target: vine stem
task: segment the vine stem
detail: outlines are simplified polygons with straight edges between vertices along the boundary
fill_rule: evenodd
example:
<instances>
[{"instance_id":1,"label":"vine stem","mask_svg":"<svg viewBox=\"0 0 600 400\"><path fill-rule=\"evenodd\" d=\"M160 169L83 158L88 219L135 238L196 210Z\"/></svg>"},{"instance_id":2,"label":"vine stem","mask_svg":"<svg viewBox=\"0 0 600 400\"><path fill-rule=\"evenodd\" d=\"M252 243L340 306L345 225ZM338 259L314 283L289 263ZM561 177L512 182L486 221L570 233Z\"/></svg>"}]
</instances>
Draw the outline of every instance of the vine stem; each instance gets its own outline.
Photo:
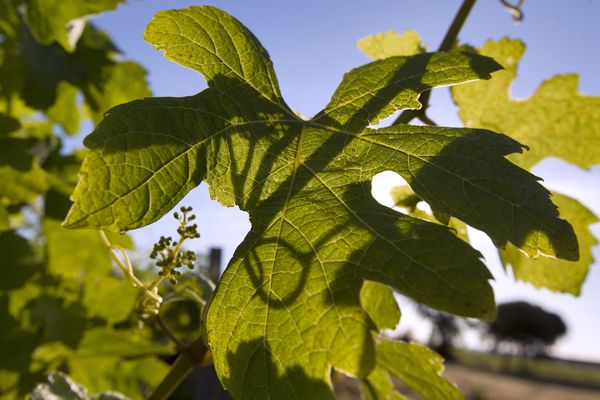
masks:
<instances>
[{"instance_id":1,"label":"vine stem","mask_svg":"<svg viewBox=\"0 0 600 400\"><path fill-rule=\"evenodd\" d=\"M476 0L464 0L462 4L444 37L437 51L448 51L452 49L457 39L458 35L464 24ZM405 124L409 122L414 118L420 118L424 123L433 122L426 115L426 111L429 105L431 90L428 90L420 95L418 100L422 106L419 110L404 110L393 123L392 125Z\"/></svg>"},{"instance_id":2,"label":"vine stem","mask_svg":"<svg viewBox=\"0 0 600 400\"><path fill-rule=\"evenodd\" d=\"M158 324L163 331L166 336L179 348L177 349L183 349L186 347L176 336L171 330L166 323L158 313L155 317Z\"/></svg>"},{"instance_id":3,"label":"vine stem","mask_svg":"<svg viewBox=\"0 0 600 400\"><path fill-rule=\"evenodd\" d=\"M168 399L173 392L189 374L196 365L201 365L209 353L207 347L204 345L201 336L189 345L183 348L181 353L175 361L166 376L153 391L146 400L163 400Z\"/></svg>"}]
</instances>

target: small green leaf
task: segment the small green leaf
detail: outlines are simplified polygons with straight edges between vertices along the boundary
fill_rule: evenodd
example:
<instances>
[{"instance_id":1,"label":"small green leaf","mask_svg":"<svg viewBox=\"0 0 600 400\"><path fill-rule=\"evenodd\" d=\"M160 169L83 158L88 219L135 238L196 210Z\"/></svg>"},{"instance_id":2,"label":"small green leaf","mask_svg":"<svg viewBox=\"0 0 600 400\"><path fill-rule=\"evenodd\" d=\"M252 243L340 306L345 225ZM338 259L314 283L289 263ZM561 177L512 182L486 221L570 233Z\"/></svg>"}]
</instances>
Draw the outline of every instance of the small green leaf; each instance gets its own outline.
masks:
<instances>
[{"instance_id":1,"label":"small green leaf","mask_svg":"<svg viewBox=\"0 0 600 400\"><path fill-rule=\"evenodd\" d=\"M357 43L357 47L369 57L376 60L396 56L409 56L425 52L426 48L421 45L422 39L415 30L406 29L401 35L396 31L392 30L385 32L374 34L361 39Z\"/></svg>"},{"instance_id":2,"label":"small green leaf","mask_svg":"<svg viewBox=\"0 0 600 400\"><path fill-rule=\"evenodd\" d=\"M152 357L144 357L134 360L130 360L117 357L88 357L84 358L76 358L69 360L70 373L72 377L83 384L92 392L102 392L101 395L92 396L89 400L106 399L104 400L140 399L145 398L142 387L152 387L158 384L168 371L168 365L164 362ZM148 368L156 368L154 372L148 375ZM106 397L110 394L114 397ZM145 363L148 367L143 367Z\"/></svg>"},{"instance_id":3,"label":"small green leaf","mask_svg":"<svg viewBox=\"0 0 600 400\"><path fill-rule=\"evenodd\" d=\"M407 343L380 338L377 348L377 360L378 366L388 371L388 373L401 381L414 393L424 399L433 400L459 400L464 398L456 386L445 379L442 374L444 368L442 357L426 347L416 343ZM389 387L382 376L376 376L372 383L385 392L389 392Z\"/></svg>"},{"instance_id":4,"label":"small green leaf","mask_svg":"<svg viewBox=\"0 0 600 400\"><path fill-rule=\"evenodd\" d=\"M369 375L369 376L361 380L359 388L365 400L407 400L407 398L398 392L395 387L390 373L384 368L378 365L373 370Z\"/></svg>"},{"instance_id":5,"label":"small green leaf","mask_svg":"<svg viewBox=\"0 0 600 400\"><path fill-rule=\"evenodd\" d=\"M42 339L47 342L58 341L73 349L78 346L86 328L86 311L80 303L76 302L72 302L62 297L54 295L43 294L32 301L27 305L28 313L35 328L43 334Z\"/></svg>"},{"instance_id":6,"label":"small green leaf","mask_svg":"<svg viewBox=\"0 0 600 400\"><path fill-rule=\"evenodd\" d=\"M360 292L360 304L373 320L379 330L386 329L394 329L400 321L400 309L394 297L393 292L387 285L383 285L379 283L370 281L364 281L363 285Z\"/></svg>"},{"instance_id":7,"label":"small green leaf","mask_svg":"<svg viewBox=\"0 0 600 400\"><path fill-rule=\"evenodd\" d=\"M14 40L19 33L17 27L19 23L19 16L17 10L17 5L16 0L0 0L0 33L9 39Z\"/></svg>"},{"instance_id":8,"label":"small green leaf","mask_svg":"<svg viewBox=\"0 0 600 400\"><path fill-rule=\"evenodd\" d=\"M17 88L28 105L36 109L48 110L50 119L62 124L67 133L74 133L78 123L75 115L80 114L77 108L75 88L81 91L86 104L94 121L99 121L105 112L110 108L127 101L150 95L146 80L146 71L138 64L128 61L118 61L117 56L119 51L106 34L91 24L87 24L74 52L71 55L58 46L42 45L34 39L25 27L20 39L21 53L15 62L18 66L15 70L13 80L19 78L25 81ZM61 106L66 107L71 111L65 111Z\"/></svg>"},{"instance_id":9,"label":"small green leaf","mask_svg":"<svg viewBox=\"0 0 600 400\"><path fill-rule=\"evenodd\" d=\"M390 195L395 202L395 206L401 208L403 212L417 218L432 222L439 223L449 226L457 237L468 243L469 241L467 229L467 225L463 222L454 218L444 221L442 220L444 215L438 211L429 209L432 208L418 196L414 192L407 184L402 186L397 186L392 188Z\"/></svg>"}]
</instances>

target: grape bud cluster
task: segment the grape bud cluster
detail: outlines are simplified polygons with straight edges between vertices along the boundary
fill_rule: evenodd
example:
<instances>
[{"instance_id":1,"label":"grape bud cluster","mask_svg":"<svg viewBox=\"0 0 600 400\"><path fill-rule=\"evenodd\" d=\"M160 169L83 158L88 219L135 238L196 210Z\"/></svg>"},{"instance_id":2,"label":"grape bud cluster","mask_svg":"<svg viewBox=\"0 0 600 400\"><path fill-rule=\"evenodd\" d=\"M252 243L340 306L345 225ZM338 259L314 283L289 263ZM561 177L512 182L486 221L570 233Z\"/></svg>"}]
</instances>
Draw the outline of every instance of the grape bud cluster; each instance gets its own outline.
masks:
<instances>
[{"instance_id":1,"label":"grape bud cluster","mask_svg":"<svg viewBox=\"0 0 600 400\"><path fill-rule=\"evenodd\" d=\"M193 270L196 260L196 254L192 251L181 251L181 245L184 240L189 239L199 238L200 234L197 231L197 224L188 224L195 220L195 215L191 214L192 207L181 207L179 212L174 212L174 218L178 220L180 224L177 231L180 237L178 241L174 241L171 237L167 237L161 236L158 242L154 244L150 257L157 260L156 265L162 269L158 274L167 279L174 284L182 273L177 269L183 266Z\"/></svg>"}]
</instances>

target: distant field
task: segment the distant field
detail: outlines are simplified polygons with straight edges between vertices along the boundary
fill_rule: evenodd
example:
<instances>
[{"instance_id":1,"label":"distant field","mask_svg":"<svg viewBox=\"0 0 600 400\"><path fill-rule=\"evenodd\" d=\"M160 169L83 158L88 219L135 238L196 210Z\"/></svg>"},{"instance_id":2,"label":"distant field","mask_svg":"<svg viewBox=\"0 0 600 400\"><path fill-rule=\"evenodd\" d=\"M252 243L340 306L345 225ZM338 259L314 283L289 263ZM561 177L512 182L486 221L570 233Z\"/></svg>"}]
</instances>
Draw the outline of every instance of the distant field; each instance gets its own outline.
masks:
<instances>
[{"instance_id":1,"label":"distant field","mask_svg":"<svg viewBox=\"0 0 600 400\"><path fill-rule=\"evenodd\" d=\"M493 354L473 352L462 350L455 350L456 359L456 363L465 366L480 369L496 373L506 373L514 375L524 378L534 379L542 381L583 387L600 389L600 364L578 362L556 359L532 359L528 358L504 356Z\"/></svg>"},{"instance_id":2,"label":"distant field","mask_svg":"<svg viewBox=\"0 0 600 400\"><path fill-rule=\"evenodd\" d=\"M456 361L446 362L444 375L450 380L458 385L465 396L465 400L600 400L600 364L585 363L556 359L530 359L515 357L507 357L494 354L472 352L463 350L454 350ZM338 374L335 380L336 400L357 400L361 399L356 380ZM398 390L411 400L419 398L404 390L403 385L399 385Z\"/></svg>"},{"instance_id":3,"label":"distant field","mask_svg":"<svg viewBox=\"0 0 600 400\"><path fill-rule=\"evenodd\" d=\"M600 389L595 389L564 385L554 383L546 381L533 380L510 375L488 372L483 369L468 367L453 363L449 363L446 367L445 376L458 385L465 396L465 400L600 400ZM415 399L409 395L408 398Z\"/></svg>"}]
</instances>

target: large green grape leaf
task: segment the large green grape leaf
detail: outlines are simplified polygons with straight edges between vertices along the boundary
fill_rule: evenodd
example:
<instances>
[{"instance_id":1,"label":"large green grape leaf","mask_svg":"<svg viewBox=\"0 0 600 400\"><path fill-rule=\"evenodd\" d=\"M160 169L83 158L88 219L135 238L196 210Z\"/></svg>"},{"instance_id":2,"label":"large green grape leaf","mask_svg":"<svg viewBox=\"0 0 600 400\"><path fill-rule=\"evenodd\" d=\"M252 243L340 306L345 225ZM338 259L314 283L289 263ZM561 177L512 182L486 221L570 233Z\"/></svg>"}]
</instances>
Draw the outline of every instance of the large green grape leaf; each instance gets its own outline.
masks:
<instances>
[{"instance_id":1,"label":"large green grape leaf","mask_svg":"<svg viewBox=\"0 0 600 400\"><path fill-rule=\"evenodd\" d=\"M348 72L325 109L309 121L298 118L283 101L268 54L255 37L234 18L210 6L157 13L146 31L146 38L170 59L203 73L210 88L191 97L146 99L113 108L85 142L90 151L86 157L65 225L74 228L93 227L120 231L140 227L157 220L203 180L209 184L211 196L225 205L236 205L249 212L253 228L236 251L206 311L207 338L222 382L237 398L293 397L298 398L331 398L329 374L332 367L355 376L367 376L375 364L375 344L372 337L373 321L361 306L359 295L364 279L379 282L432 307L462 315L492 319L495 312L489 274L476 251L452 234L448 228L392 211L372 199L370 180L375 174L392 168L407 180L415 192L434 207L489 233L499 243L512 242L532 254L540 252L568 259L577 259L577 245L571 227L559 218L546 190L537 183L537 178L506 161L505 155L522 151L521 145L505 136L484 130L421 127L404 125L376 130L366 127L398 110L419 107L418 94L433 87L487 78L500 67L490 58L456 52L387 58Z\"/></svg>"},{"instance_id":2,"label":"large green grape leaf","mask_svg":"<svg viewBox=\"0 0 600 400\"><path fill-rule=\"evenodd\" d=\"M460 115L466 126L501 130L530 147L530 151L511 160L527 170L543 159L549 157L559 157L585 168L600 163L600 147L589 144L600 142L600 97L585 96L577 92L578 77L574 75L557 76L545 81L529 99L512 99L509 92L510 86L516 75L516 68L526 46L518 40L503 39L498 41L489 41L477 52L492 57L505 66L505 70L498 73L494 80L486 82L477 82L451 89L453 96L460 108ZM578 295L589 267L593 262L591 249L597 242L589 230L589 225L597 221L593 213L575 200L555 193L552 197L558 205L562 216L567 218L573 225L579 241L582 257L575 263L543 257L531 260L511 246L501 253L502 261L511 265L516 278L529 282L536 286Z\"/></svg>"},{"instance_id":3,"label":"large green grape leaf","mask_svg":"<svg viewBox=\"0 0 600 400\"><path fill-rule=\"evenodd\" d=\"M45 45L49 45L57 41L66 51L73 51L77 42L77 36L70 38L69 35L76 35L76 31L78 27L70 25L74 20L94 14L113 9L124 0L97 0L91 1L69 0L25 0L26 6L26 21L37 41Z\"/></svg>"}]
</instances>

